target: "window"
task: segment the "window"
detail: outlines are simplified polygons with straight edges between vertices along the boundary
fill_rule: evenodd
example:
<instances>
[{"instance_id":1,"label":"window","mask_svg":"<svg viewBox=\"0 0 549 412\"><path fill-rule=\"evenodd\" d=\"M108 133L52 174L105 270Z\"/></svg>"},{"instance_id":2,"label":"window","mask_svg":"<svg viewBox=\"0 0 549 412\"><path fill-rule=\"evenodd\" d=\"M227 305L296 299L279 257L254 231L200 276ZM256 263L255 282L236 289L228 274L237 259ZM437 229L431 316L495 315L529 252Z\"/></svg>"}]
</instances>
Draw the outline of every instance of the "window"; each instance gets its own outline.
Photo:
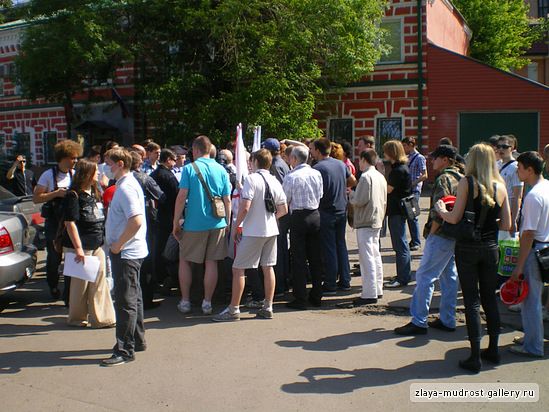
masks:
<instances>
[{"instance_id":1,"label":"window","mask_svg":"<svg viewBox=\"0 0 549 412\"><path fill-rule=\"evenodd\" d=\"M1 78L0 76L0 96L4 96L4 78Z\"/></svg>"},{"instance_id":2,"label":"window","mask_svg":"<svg viewBox=\"0 0 549 412\"><path fill-rule=\"evenodd\" d=\"M376 145L380 150L385 142L391 140L401 140L403 135L402 122L402 118L396 117L398 118L377 118L376 131Z\"/></svg>"},{"instance_id":3,"label":"window","mask_svg":"<svg viewBox=\"0 0 549 412\"><path fill-rule=\"evenodd\" d=\"M540 18L544 18L548 17L549 11L549 0L538 0L538 17Z\"/></svg>"},{"instance_id":4,"label":"window","mask_svg":"<svg viewBox=\"0 0 549 412\"><path fill-rule=\"evenodd\" d=\"M379 62L382 63L399 63L403 61L402 54L402 47L403 41L402 37L403 33L402 26L402 22L399 18L399 20L389 20L381 22L380 27L386 31L385 43L390 46L391 49L388 54L382 56Z\"/></svg>"},{"instance_id":5,"label":"window","mask_svg":"<svg viewBox=\"0 0 549 412\"><path fill-rule=\"evenodd\" d=\"M5 134L0 134L0 161L5 161L7 157L8 152L7 154L6 141Z\"/></svg>"},{"instance_id":6,"label":"window","mask_svg":"<svg viewBox=\"0 0 549 412\"><path fill-rule=\"evenodd\" d=\"M54 148L57 143L57 133L58 132L54 131L43 132L44 160L46 164L55 163L55 159Z\"/></svg>"},{"instance_id":7,"label":"window","mask_svg":"<svg viewBox=\"0 0 549 412\"><path fill-rule=\"evenodd\" d=\"M533 62L527 65L527 75L528 79L538 82L538 64L537 62Z\"/></svg>"},{"instance_id":8,"label":"window","mask_svg":"<svg viewBox=\"0 0 549 412\"><path fill-rule=\"evenodd\" d=\"M329 124L329 138L333 141L341 142L346 141L352 145L353 141L353 119L330 119Z\"/></svg>"}]
</instances>

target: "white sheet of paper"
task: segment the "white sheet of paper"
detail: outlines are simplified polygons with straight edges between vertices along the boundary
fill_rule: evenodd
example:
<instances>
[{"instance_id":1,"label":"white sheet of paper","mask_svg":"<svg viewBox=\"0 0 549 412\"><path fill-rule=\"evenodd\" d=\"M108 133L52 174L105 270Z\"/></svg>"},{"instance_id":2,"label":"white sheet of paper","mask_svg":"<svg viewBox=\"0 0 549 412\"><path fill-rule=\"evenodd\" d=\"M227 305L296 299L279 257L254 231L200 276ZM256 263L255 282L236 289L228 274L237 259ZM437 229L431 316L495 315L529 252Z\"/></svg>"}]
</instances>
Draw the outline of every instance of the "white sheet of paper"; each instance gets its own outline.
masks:
<instances>
[{"instance_id":1,"label":"white sheet of paper","mask_svg":"<svg viewBox=\"0 0 549 412\"><path fill-rule=\"evenodd\" d=\"M64 260L64 267L63 274L67 276L74 277L91 282L95 282L97 278L99 270L100 265L100 261L98 257L94 256L85 256L85 263L76 263L74 259L76 257L75 253L70 252L66 252Z\"/></svg>"}]
</instances>

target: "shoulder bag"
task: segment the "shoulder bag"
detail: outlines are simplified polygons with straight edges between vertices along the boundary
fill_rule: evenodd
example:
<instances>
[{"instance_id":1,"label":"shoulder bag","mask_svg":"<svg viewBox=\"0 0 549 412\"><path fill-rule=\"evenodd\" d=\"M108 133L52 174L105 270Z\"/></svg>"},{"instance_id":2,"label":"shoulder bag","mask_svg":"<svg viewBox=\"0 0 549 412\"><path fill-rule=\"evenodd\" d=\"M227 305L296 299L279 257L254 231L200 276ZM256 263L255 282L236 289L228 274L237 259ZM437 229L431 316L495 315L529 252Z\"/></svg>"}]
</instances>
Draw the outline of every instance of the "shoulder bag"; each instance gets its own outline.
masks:
<instances>
[{"instance_id":1,"label":"shoulder bag","mask_svg":"<svg viewBox=\"0 0 549 412\"><path fill-rule=\"evenodd\" d=\"M65 223L63 217L63 213L60 218L57 230L56 235L53 241L53 246L55 251L60 254L63 252L63 239L66 232L67 232ZM67 194L67 197L71 193L75 194L78 201L78 195L76 191L72 190Z\"/></svg>"},{"instance_id":2,"label":"shoulder bag","mask_svg":"<svg viewBox=\"0 0 549 412\"><path fill-rule=\"evenodd\" d=\"M401 206L408 221L412 221L419 216L421 211L420 206L418 200L415 195L411 195L401 199Z\"/></svg>"},{"instance_id":3,"label":"shoulder bag","mask_svg":"<svg viewBox=\"0 0 549 412\"><path fill-rule=\"evenodd\" d=\"M194 169L211 204L212 208L212 213L214 217L219 218L225 218L226 216L225 206L222 198L217 196L213 196L209 188L206 183L202 174L196 164L192 162L193 169Z\"/></svg>"},{"instance_id":4,"label":"shoulder bag","mask_svg":"<svg viewBox=\"0 0 549 412\"><path fill-rule=\"evenodd\" d=\"M447 222L443 222L441 229L441 234L459 241L475 241L477 242L481 240L481 229L485 221L488 210L488 206L482 206L481 213L478 223L475 225L474 198L474 182L472 176L467 176L468 186L468 193L467 204L462 218L457 224L451 224ZM479 197L483 194L479 193Z\"/></svg>"},{"instance_id":5,"label":"shoulder bag","mask_svg":"<svg viewBox=\"0 0 549 412\"><path fill-rule=\"evenodd\" d=\"M269 186L265 178L261 173L257 172L263 179L265 184L265 188L264 199L266 211L270 213L275 213L276 211L276 205Z\"/></svg>"}]
</instances>

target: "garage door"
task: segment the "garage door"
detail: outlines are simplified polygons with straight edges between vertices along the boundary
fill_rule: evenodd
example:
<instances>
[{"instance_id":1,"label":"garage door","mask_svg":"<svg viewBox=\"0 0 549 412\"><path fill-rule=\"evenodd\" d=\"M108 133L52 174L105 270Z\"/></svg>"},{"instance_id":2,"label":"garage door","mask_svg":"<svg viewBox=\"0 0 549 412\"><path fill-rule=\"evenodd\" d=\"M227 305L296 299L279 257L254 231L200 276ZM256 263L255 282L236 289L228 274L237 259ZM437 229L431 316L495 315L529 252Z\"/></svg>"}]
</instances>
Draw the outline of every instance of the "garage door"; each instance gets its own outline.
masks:
<instances>
[{"instance_id":1,"label":"garage door","mask_svg":"<svg viewBox=\"0 0 549 412\"><path fill-rule=\"evenodd\" d=\"M461 113L459 121L459 149L461 154L465 154L471 146L481 141L485 141L492 135L512 134L516 136L518 140L518 151L521 152L532 150L538 150L539 146L539 113L535 112L510 112L506 113Z\"/></svg>"}]
</instances>

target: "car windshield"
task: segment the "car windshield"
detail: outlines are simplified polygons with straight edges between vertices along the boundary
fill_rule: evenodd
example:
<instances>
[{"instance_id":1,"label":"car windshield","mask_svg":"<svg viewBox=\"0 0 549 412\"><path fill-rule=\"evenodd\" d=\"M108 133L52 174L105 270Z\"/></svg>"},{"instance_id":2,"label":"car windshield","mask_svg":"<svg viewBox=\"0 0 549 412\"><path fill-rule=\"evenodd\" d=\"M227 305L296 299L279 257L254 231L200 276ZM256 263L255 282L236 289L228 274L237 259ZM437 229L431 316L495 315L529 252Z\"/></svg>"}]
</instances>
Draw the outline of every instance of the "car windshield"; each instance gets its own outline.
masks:
<instances>
[{"instance_id":1,"label":"car windshield","mask_svg":"<svg viewBox=\"0 0 549 412\"><path fill-rule=\"evenodd\" d=\"M6 189L2 186L0 186L0 201L10 199L18 197L13 194L13 193Z\"/></svg>"}]
</instances>

